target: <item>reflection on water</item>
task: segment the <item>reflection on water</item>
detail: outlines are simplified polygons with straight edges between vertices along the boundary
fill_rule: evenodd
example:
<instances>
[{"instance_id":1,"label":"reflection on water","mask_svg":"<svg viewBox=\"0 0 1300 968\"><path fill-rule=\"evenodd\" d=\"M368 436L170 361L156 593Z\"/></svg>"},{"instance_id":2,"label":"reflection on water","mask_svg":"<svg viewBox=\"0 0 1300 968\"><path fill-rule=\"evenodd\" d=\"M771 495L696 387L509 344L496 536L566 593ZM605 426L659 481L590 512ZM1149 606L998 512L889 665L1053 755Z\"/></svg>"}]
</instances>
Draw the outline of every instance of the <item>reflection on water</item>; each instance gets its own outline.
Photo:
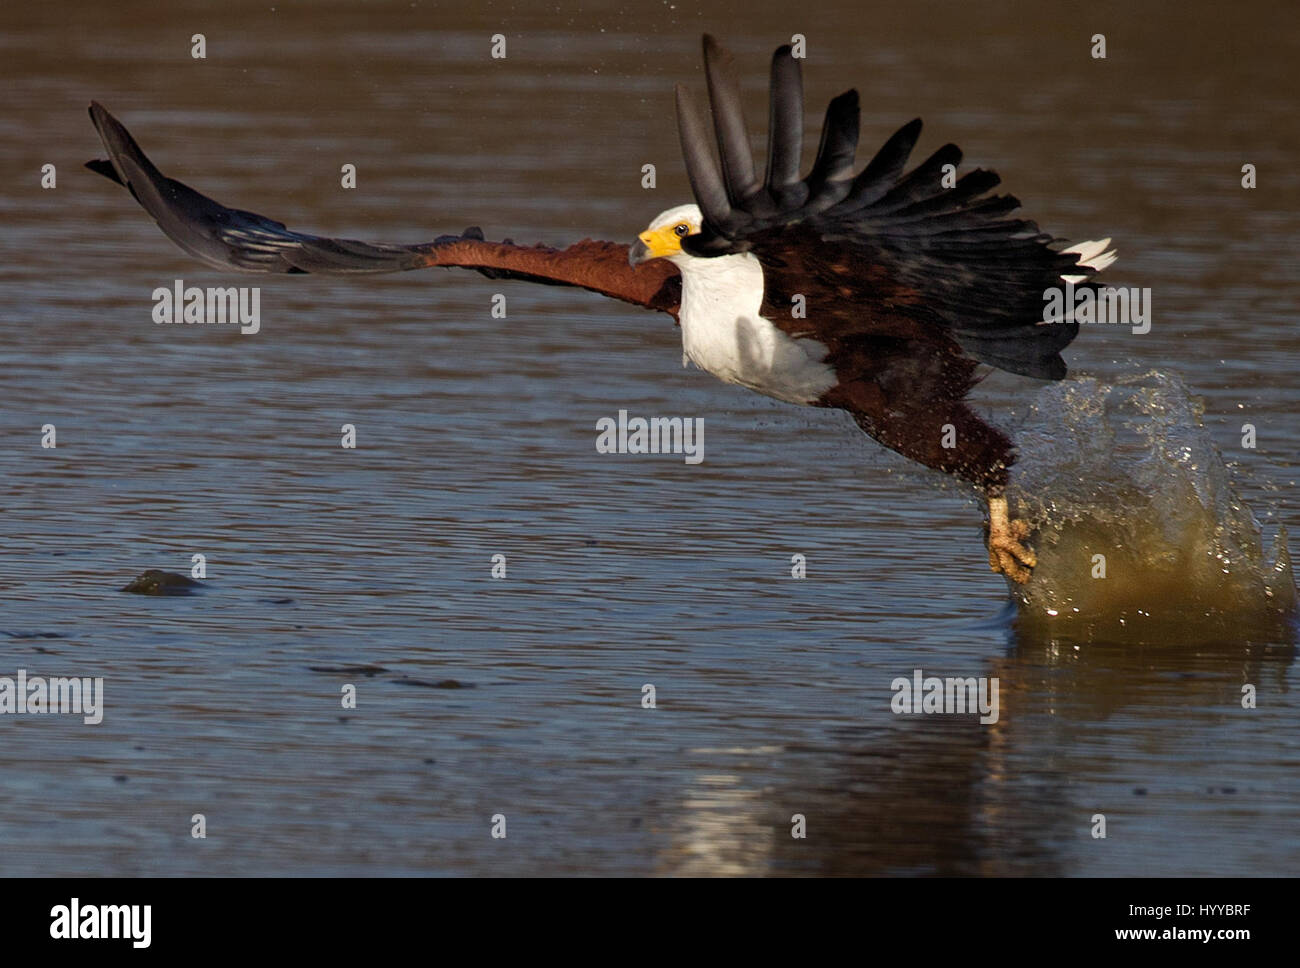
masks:
<instances>
[{"instance_id":1,"label":"reflection on water","mask_svg":"<svg viewBox=\"0 0 1300 968\"><path fill-rule=\"evenodd\" d=\"M1220 643L1195 649L1089 645L1057 641L1017 645L985 670L1001 681L1002 715L997 725L982 729L974 717L922 716L870 728L837 729L818 745L713 751L737 773L698 775L682 803L673 846L660 858L670 872L989 876L1133 873L1130 851L1138 851L1165 869L1201 874L1232 869L1268 870L1277 864L1273 834L1252 826L1294 809L1294 789L1274 786L1274 775L1289 770L1288 759L1228 768L1207 756L1227 730L1247 717L1240 704L1243 683L1255 686L1261 703L1275 703L1286 686L1295 647ZM1169 818L1202 832L1202 847L1149 834ZM758 760L781 779L772 788L746 785L743 765ZM789 836L796 813L811 819L806 841ZM1230 849L1209 834L1220 823L1234 831ZM1104 841L1091 835L1097 813L1105 815L1109 834Z\"/></svg>"},{"instance_id":2,"label":"reflection on water","mask_svg":"<svg viewBox=\"0 0 1300 968\"><path fill-rule=\"evenodd\" d=\"M843 415L792 409L680 369L680 338L668 320L591 296L440 271L364 280L261 278L263 329L255 336L151 324L151 291L161 284L246 285L186 260L119 190L78 166L100 150L84 112L92 96L120 115L163 168L217 198L322 232L414 242L480 223L489 235L560 243L587 235L622 239L686 194L671 113L672 82L698 81L698 32L717 30L739 56L752 120L763 119L766 58L796 28L810 37L809 100L861 87L864 142L924 115L923 150L956 140L972 163L996 168L1045 228L1080 239L1114 236L1122 249L1115 282L1153 289L1151 333L1092 328L1066 353L1078 382L1054 389L997 373L980 386L981 401L1028 434L1023 470L1042 501L1062 497L1068 440L1091 444L1087 390L1153 371L1205 401L1197 444L1217 447L1233 494L1259 524L1231 532L1238 543L1300 530L1293 493L1300 442L1294 371L1300 185L1290 99L1292 26L1262 8L1224 20L1217 5L1183 4L1181 40L1115 6L1108 62L1083 58L1086 38L1043 5L867 9L845 2L800 9L748 4L742 17L618 3L565 12L486 2L451 11L412 4L226 5L8 6L4 11L0 156L11 173L58 165L56 192L11 177L2 190L0 349L0 674L104 675L106 714L98 728L71 717L0 716L2 870L56 874L931 873L1131 874L1290 873L1300 864L1300 765L1292 626L1166 622L1129 640L1018 614L983 561L978 507L968 495L865 442ZM704 418L710 444L704 464L595 453L595 422L619 411ZM998 676L1000 720L891 714L890 682L919 668L937 676ZM182 598L119 593L142 570L188 572L193 553L207 556L207 589ZM187 46L201 19L211 56L196 66ZM508 61L488 60L486 38L507 29ZM1156 495L1139 476L1125 506L1149 507ZM1077 418L1073 438L1051 433L1043 415ZM1259 166L1260 189L1239 188L1243 159ZM337 447L342 423L358 427L357 451ZM339 189L341 164L358 165L358 189ZM58 449L38 447L43 424L58 426ZM495 292L508 293L509 318L489 315ZM208 839L189 837L192 814L207 816ZM489 837L494 813L508 816L507 840ZM658 189L639 187L645 163L658 165ZM1095 813L1108 817L1108 839L1090 836ZM1168 583L1140 603L1160 614ZM1241 448L1242 424L1257 428L1258 448ZM495 554L506 555L508 578L489 577ZM806 556L807 578L791 578L793 554Z\"/></svg>"}]
</instances>

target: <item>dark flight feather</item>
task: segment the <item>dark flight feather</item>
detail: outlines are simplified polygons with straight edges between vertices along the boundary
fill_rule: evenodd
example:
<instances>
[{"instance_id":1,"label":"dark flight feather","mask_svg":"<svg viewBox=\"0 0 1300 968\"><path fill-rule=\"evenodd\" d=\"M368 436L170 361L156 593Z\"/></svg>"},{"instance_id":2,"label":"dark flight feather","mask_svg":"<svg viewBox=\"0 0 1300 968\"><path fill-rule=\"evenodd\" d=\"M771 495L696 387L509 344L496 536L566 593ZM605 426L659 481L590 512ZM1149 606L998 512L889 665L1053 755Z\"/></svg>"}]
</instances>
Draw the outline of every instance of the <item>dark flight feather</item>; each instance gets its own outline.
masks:
<instances>
[{"instance_id":1,"label":"dark flight feather","mask_svg":"<svg viewBox=\"0 0 1300 968\"><path fill-rule=\"evenodd\" d=\"M739 83L735 73L734 61L730 53L720 49L711 37L706 37L706 78L726 193L731 198L747 200L761 189L755 173L752 154L748 141L748 130L743 118Z\"/></svg>"},{"instance_id":2,"label":"dark flight feather","mask_svg":"<svg viewBox=\"0 0 1300 968\"><path fill-rule=\"evenodd\" d=\"M765 182L767 191L773 204L782 209L798 208L806 198L807 191L800 178L803 132L803 94L801 72L788 44L775 51L771 65L769 129L769 158Z\"/></svg>"}]
</instances>

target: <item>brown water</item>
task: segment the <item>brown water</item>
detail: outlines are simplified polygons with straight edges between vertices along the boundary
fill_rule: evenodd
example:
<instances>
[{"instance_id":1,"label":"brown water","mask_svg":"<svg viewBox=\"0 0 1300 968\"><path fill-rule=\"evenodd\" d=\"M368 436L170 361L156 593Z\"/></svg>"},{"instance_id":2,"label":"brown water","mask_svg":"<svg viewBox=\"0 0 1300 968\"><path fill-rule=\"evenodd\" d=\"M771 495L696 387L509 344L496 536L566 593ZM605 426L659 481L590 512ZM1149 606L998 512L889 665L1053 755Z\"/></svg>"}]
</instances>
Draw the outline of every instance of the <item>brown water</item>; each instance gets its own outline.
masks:
<instances>
[{"instance_id":1,"label":"brown water","mask_svg":"<svg viewBox=\"0 0 1300 968\"><path fill-rule=\"evenodd\" d=\"M1287 5L1134 4L1046 5L739 4L703 15L686 4L166 4L7 4L0 16L1 249L0 674L104 676L107 712L98 727L74 717L0 716L0 871L17 874L776 873L1285 874L1300 868L1300 707L1290 634L1188 637L1185 623L1132 642L1083 641L1016 624L1003 582L986 569L975 502L860 437L844 415L790 408L683 369L672 321L592 296L440 271L359 280L220 276L175 251L121 190L78 166L102 152L84 110L94 97L123 119L163 170L220 199L318 232L414 242L472 225L521 240L628 239L657 212L688 198L671 112L674 81L700 87L698 33L716 31L740 59L752 122L763 118L767 56L795 31L808 35L808 108L853 85L864 93L863 140L874 145L914 115L927 119L922 151L956 140L971 163L995 168L1045 228L1078 239L1114 236L1122 256L1113 281L1153 289L1152 332L1088 328L1066 355L1074 372L1108 382L1136 369L1175 372L1205 401L1204 423L1269 541L1281 524L1300 533L1296 364L1300 28ZM262 285L262 333L153 325L151 291L179 277L194 285ZM706 419L706 461L596 454L594 422L618 412ZM999 677L1001 720L892 715L890 682L918 667L930 675ZM207 555L210 588L189 598L143 598L116 591L144 568L187 571L192 553ZM1025 418L1038 385L999 373L980 396L1008 424ZM358 190L339 189L340 164L358 165ZM340 424L358 426L358 450L338 448ZM1108 59L1087 57L1095 31L1108 33ZM37 187L42 164L57 164L58 190ZM486 55L496 31L509 38L504 62ZM189 58L193 33L207 34L208 59ZM42 424L58 426L58 449L39 448ZM789 838L792 814L807 816L808 840ZM1244 162L1258 166L1259 188L1239 187ZM490 580L492 555L507 555L508 579ZM658 189L639 187L644 163L658 165ZM507 320L488 313L496 291L509 296ZM1258 449L1240 447L1243 422L1258 427ZM342 684L358 686L358 708L340 708ZM640 707L642 684L656 684L658 709ZM193 814L207 816L207 840L189 837ZM1108 816L1108 839L1090 837L1094 813ZM1241 709L1242 684L1258 688L1258 709ZM807 556L807 579L789 577L794 553ZM495 813L507 815L508 838L489 836Z\"/></svg>"}]
</instances>

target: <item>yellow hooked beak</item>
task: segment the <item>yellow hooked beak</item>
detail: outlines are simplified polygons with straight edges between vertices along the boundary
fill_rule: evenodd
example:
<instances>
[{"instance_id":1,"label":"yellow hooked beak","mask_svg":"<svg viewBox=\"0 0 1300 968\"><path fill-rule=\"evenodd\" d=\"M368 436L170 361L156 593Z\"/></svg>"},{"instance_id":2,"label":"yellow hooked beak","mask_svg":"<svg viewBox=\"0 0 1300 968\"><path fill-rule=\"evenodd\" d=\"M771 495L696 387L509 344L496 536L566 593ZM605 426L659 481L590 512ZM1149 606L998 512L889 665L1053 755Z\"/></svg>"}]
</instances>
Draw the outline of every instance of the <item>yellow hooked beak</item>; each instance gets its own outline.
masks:
<instances>
[{"instance_id":1,"label":"yellow hooked beak","mask_svg":"<svg viewBox=\"0 0 1300 968\"><path fill-rule=\"evenodd\" d=\"M681 252L681 239L677 233L675 225L668 225L656 230L647 230L641 233L631 247L629 254L629 264L634 266L650 259L668 257Z\"/></svg>"}]
</instances>

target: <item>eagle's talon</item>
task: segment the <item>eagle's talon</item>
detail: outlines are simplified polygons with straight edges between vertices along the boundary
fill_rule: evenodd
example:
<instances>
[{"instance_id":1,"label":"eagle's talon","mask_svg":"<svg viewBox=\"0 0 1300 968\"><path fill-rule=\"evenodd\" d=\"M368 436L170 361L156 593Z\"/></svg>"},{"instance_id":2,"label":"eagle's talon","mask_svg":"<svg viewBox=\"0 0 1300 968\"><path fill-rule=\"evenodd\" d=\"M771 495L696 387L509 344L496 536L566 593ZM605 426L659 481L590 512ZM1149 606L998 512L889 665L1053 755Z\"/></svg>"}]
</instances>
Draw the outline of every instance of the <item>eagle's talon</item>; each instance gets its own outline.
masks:
<instances>
[{"instance_id":1,"label":"eagle's talon","mask_svg":"<svg viewBox=\"0 0 1300 968\"><path fill-rule=\"evenodd\" d=\"M988 545L990 569L997 573L1002 573L1019 584L1025 584L1030 580L1031 570L1038 564L1034 552L1023 545L1022 541L1029 537L1031 529L1025 521L1018 519L1010 521L1005 498L989 498L990 511Z\"/></svg>"}]
</instances>

